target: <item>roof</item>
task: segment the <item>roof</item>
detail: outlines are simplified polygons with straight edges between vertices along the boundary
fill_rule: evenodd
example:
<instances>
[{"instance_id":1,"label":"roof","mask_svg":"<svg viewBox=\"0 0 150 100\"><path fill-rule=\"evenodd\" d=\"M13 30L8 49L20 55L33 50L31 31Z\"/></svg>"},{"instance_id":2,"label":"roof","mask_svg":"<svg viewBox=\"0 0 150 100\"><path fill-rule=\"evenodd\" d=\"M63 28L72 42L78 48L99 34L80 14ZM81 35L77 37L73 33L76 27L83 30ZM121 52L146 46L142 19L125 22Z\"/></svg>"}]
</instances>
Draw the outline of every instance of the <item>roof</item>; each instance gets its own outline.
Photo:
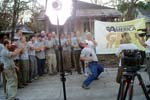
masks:
<instances>
[{"instance_id":1,"label":"roof","mask_svg":"<svg viewBox=\"0 0 150 100\"><path fill-rule=\"evenodd\" d=\"M104 17L120 17L121 16L121 12L120 12L117 10L113 8L108 7L94 4L81 1L76 1L76 6L75 4L76 12L76 16L79 17L86 17L86 16L90 17L94 16L95 17L99 16Z\"/></svg>"},{"instance_id":2,"label":"roof","mask_svg":"<svg viewBox=\"0 0 150 100\"><path fill-rule=\"evenodd\" d=\"M27 33L31 34L35 33L25 24L26 25L22 25L18 24L20 25L16 25L15 32L17 28L18 29L19 28L23 33ZM10 27L8 30L1 31L1 33L11 33L12 31Z\"/></svg>"},{"instance_id":3,"label":"roof","mask_svg":"<svg viewBox=\"0 0 150 100\"><path fill-rule=\"evenodd\" d=\"M121 12L120 12L117 10L113 8L108 7L94 4L81 1L75 0L74 1L74 6L76 13L75 13L77 17L84 17L89 16L87 17L93 16L97 17L96 16L115 17L119 17L121 16ZM39 16L36 17L37 20L45 20L47 16L45 14L45 10L41 10Z\"/></svg>"},{"instance_id":4,"label":"roof","mask_svg":"<svg viewBox=\"0 0 150 100\"><path fill-rule=\"evenodd\" d=\"M120 17L121 15L121 14L118 10L112 9L83 9L81 10L77 10L76 12L76 16L81 17L87 17L85 16L92 17L92 16L95 17L99 16L104 17Z\"/></svg>"},{"instance_id":5,"label":"roof","mask_svg":"<svg viewBox=\"0 0 150 100\"><path fill-rule=\"evenodd\" d=\"M139 9L140 12L145 16L150 17L150 9L145 10L147 9Z\"/></svg>"},{"instance_id":6,"label":"roof","mask_svg":"<svg viewBox=\"0 0 150 100\"><path fill-rule=\"evenodd\" d=\"M76 0L78 1L74 2L76 3L76 8L79 9L90 9L88 8L93 9L112 9L110 7L102 6L90 3L81 1Z\"/></svg>"},{"instance_id":7,"label":"roof","mask_svg":"<svg viewBox=\"0 0 150 100\"><path fill-rule=\"evenodd\" d=\"M35 33L25 24L23 25L17 25L16 28L18 28L24 33L32 33L30 34Z\"/></svg>"},{"instance_id":8,"label":"roof","mask_svg":"<svg viewBox=\"0 0 150 100\"><path fill-rule=\"evenodd\" d=\"M137 18L145 18L145 20L148 24L150 21L150 12L149 14L150 10L140 9L136 9L137 13L136 19Z\"/></svg>"}]
</instances>

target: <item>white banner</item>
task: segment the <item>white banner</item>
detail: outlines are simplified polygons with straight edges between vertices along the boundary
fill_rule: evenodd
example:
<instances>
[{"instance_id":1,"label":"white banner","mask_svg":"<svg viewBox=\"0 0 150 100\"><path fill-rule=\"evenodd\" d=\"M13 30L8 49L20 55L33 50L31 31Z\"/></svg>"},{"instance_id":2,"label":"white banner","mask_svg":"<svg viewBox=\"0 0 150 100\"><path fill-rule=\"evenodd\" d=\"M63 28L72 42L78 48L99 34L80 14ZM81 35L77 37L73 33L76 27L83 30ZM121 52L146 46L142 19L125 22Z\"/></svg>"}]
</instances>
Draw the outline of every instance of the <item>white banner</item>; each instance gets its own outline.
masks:
<instances>
[{"instance_id":1,"label":"white banner","mask_svg":"<svg viewBox=\"0 0 150 100\"><path fill-rule=\"evenodd\" d=\"M104 22L95 20L95 31L94 29L95 33L95 40L97 41L98 45L96 48L96 53L99 54L111 54L115 53L120 44L121 35L123 32L127 32L130 33L132 43L135 43L139 49L143 50L144 48L139 42L137 38L136 39L135 34L137 34L137 30L140 29L144 29L145 27L145 21L142 17L142 19L138 19L130 21L122 22Z\"/></svg>"}]
</instances>

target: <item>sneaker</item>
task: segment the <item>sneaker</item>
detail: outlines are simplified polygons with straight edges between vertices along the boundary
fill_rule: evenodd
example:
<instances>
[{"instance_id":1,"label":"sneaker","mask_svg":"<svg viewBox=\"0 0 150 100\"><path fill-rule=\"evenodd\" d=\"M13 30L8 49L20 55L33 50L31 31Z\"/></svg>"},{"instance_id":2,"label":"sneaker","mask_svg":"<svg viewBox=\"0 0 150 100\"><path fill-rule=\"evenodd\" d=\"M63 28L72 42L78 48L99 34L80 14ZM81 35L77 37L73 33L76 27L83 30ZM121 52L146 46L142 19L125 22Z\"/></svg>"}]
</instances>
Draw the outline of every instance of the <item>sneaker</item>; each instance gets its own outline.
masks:
<instances>
[{"instance_id":1,"label":"sneaker","mask_svg":"<svg viewBox=\"0 0 150 100\"><path fill-rule=\"evenodd\" d=\"M86 84L82 84L82 88L86 89L90 89L90 87L85 85Z\"/></svg>"},{"instance_id":2,"label":"sneaker","mask_svg":"<svg viewBox=\"0 0 150 100\"><path fill-rule=\"evenodd\" d=\"M40 77L36 76L35 75L34 80L36 80Z\"/></svg>"},{"instance_id":3,"label":"sneaker","mask_svg":"<svg viewBox=\"0 0 150 100\"><path fill-rule=\"evenodd\" d=\"M81 73L83 72L78 72L79 75L83 74Z\"/></svg>"},{"instance_id":4,"label":"sneaker","mask_svg":"<svg viewBox=\"0 0 150 100\"><path fill-rule=\"evenodd\" d=\"M14 100L21 100L19 98L15 98Z\"/></svg>"},{"instance_id":5,"label":"sneaker","mask_svg":"<svg viewBox=\"0 0 150 100\"><path fill-rule=\"evenodd\" d=\"M53 73L49 73L50 76L55 75Z\"/></svg>"},{"instance_id":6,"label":"sneaker","mask_svg":"<svg viewBox=\"0 0 150 100\"><path fill-rule=\"evenodd\" d=\"M19 89L24 88L24 85L22 84L20 85L18 85L18 87Z\"/></svg>"},{"instance_id":7,"label":"sneaker","mask_svg":"<svg viewBox=\"0 0 150 100\"><path fill-rule=\"evenodd\" d=\"M149 90L148 88L147 93L150 94L150 89Z\"/></svg>"},{"instance_id":8,"label":"sneaker","mask_svg":"<svg viewBox=\"0 0 150 100\"><path fill-rule=\"evenodd\" d=\"M70 74L66 72L65 71L65 76L68 76Z\"/></svg>"},{"instance_id":9,"label":"sneaker","mask_svg":"<svg viewBox=\"0 0 150 100\"><path fill-rule=\"evenodd\" d=\"M87 77L89 76L88 73L84 73L84 76Z\"/></svg>"},{"instance_id":10,"label":"sneaker","mask_svg":"<svg viewBox=\"0 0 150 100\"><path fill-rule=\"evenodd\" d=\"M95 80L99 80L98 76L96 79L95 77Z\"/></svg>"},{"instance_id":11,"label":"sneaker","mask_svg":"<svg viewBox=\"0 0 150 100\"><path fill-rule=\"evenodd\" d=\"M150 84L145 86L148 88L150 88Z\"/></svg>"}]
</instances>

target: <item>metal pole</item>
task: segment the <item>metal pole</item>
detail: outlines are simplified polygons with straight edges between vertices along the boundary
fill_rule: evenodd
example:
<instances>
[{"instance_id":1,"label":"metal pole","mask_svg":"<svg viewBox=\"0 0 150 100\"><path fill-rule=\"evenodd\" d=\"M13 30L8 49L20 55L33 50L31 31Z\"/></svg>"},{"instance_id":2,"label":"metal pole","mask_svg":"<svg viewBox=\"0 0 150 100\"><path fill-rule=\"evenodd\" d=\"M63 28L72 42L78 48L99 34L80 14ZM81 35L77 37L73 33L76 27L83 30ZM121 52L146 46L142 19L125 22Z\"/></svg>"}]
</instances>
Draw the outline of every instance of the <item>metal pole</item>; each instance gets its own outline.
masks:
<instances>
[{"instance_id":1,"label":"metal pole","mask_svg":"<svg viewBox=\"0 0 150 100\"><path fill-rule=\"evenodd\" d=\"M63 87L64 100L67 100L66 95L66 88L65 83L66 79L64 73L64 68L63 63L62 52L61 39L60 40L61 35L59 31L59 19L57 15L57 32L59 39L59 44L60 58L60 67L61 65L60 70L60 74Z\"/></svg>"}]
</instances>

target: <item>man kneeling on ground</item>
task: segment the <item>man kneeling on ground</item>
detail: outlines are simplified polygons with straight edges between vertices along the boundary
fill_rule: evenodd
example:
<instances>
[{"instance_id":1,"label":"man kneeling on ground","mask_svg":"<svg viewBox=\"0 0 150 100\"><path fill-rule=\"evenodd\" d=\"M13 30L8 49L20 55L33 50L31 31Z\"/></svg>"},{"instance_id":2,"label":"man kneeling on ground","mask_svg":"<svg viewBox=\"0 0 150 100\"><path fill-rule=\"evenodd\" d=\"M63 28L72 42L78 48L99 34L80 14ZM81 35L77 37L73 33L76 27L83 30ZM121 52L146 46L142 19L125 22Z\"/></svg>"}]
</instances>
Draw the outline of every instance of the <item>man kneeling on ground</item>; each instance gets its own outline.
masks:
<instances>
[{"instance_id":1,"label":"man kneeling on ground","mask_svg":"<svg viewBox=\"0 0 150 100\"><path fill-rule=\"evenodd\" d=\"M84 49L82 49L80 57L80 60L88 62L88 66L86 67L90 67L89 68L91 72L91 73L83 83L82 86L82 88L87 89L89 89L89 85L93 82L91 81L97 80L99 75L104 71L104 68L98 63L98 59L94 50L88 47L88 43L86 43L85 40L82 44L82 47L83 45Z\"/></svg>"}]
</instances>

